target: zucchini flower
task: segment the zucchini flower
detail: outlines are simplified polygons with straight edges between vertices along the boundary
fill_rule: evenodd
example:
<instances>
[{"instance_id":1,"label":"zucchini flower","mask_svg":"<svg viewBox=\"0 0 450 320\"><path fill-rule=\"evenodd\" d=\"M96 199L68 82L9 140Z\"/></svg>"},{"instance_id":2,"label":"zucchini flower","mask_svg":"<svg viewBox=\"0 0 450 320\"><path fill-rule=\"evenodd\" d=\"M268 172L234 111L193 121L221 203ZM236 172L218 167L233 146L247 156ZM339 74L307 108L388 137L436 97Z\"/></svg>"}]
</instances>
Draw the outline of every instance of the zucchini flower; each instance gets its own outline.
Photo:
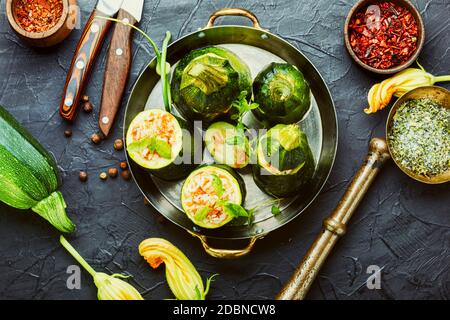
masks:
<instances>
[{"instance_id":1,"label":"zucchini flower","mask_svg":"<svg viewBox=\"0 0 450 320\"><path fill-rule=\"evenodd\" d=\"M117 274L109 275L105 273L97 272L87 263L69 243L63 236L60 236L60 242L63 246L91 275L98 290L98 294L97 295L99 300L143 300L143 299L139 292L132 286L126 282L117 278L127 278L127 276Z\"/></svg>"},{"instance_id":2,"label":"zucchini flower","mask_svg":"<svg viewBox=\"0 0 450 320\"><path fill-rule=\"evenodd\" d=\"M207 279L205 288L201 278L196 269L187 257L176 247L168 241L160 238L150 238L141 242L139 246L139 252L150 265L155 270L161 263L165 263L166 267L166 276L169 287L177 299L182 300L204 300L209 290L210 284L216 274Z\"/></svg>"},{"instance_id":3,"label":"zucchini flower","mask_svg":"<svg viewBox=\"0 0 450 320\"><path fill-rule=\"evenodd\" d=\"M393 96L399 97L403 94L418 87L427 86L431 86L437 82L450 81L450 75L442 76L434 76L426 71L418 62L419 68L408 68L385 80L372 86L368 94L368 99L369 107L363 110L367 114L374 113L386 107L389 103Z\"/></svg>"}]
</instances>

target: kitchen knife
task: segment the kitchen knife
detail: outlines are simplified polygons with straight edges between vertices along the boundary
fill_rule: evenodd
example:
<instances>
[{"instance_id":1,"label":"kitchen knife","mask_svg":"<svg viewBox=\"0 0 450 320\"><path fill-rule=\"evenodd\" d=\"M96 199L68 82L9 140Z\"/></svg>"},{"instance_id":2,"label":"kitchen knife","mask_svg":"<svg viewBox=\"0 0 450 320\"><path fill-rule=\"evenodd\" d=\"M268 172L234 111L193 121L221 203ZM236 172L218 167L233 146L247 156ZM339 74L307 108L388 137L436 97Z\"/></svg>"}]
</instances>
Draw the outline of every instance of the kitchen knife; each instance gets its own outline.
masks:
<instances>
[{"instance_id":1,"label":"kitchen knife","mask_svg":"<svg viewBox=\"0 0 450 320\"><path fill-rule=\"evenodd\" d=\"M115 15L121 6L123 0L99 0L96 7L92 12L87 22L77 46L71 64L66 80L63 97L60 106L60 114L65 120L73 121L75 117L82 93L96 57L106 34L111 25L111 21L95 17L102 16L111 17Z\"/></svg>"},{"instance_id":2,"label":"kitchen knife","mask_svg":"<svg viewBox=\"0 0 450 320\"><path fill-rule=\"evenodd\" d=\"M101 105L99 116L99 127L104 136L108 136L109 133L121 104L122 97L125 89L129 74L131 63L132 28L123 24L117 23L114 29L107 57L106 68L104 78ZM116 18L134 25L141 20L144 0L124 0Z\"/></svg>"}]
</instances>

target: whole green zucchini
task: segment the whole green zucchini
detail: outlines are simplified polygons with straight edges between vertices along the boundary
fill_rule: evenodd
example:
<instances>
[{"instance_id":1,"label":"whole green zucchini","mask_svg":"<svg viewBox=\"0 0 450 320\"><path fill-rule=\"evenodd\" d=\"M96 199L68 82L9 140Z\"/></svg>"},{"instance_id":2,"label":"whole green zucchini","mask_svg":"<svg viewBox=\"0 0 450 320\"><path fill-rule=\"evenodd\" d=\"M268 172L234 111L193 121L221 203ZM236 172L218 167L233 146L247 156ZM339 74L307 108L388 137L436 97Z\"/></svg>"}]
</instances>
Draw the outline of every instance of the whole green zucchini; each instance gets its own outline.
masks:
<instances>
[{"instance_id":1,"label":"whole green zucchini","mask_svg":"<svg viewBox=\"0 0 450 320\"><path fill-rule=\"evenodd\" d=\"M50 222L54 227L63 232L74 232L75 226L67 216L65 211L66 205L62 194L57 190L59 181L56 163L49 153L40 145L38 141L17 122L4 108L0 106L0 200L12 207L20 209L31 209Z\"/></svg>"}]
</instances>

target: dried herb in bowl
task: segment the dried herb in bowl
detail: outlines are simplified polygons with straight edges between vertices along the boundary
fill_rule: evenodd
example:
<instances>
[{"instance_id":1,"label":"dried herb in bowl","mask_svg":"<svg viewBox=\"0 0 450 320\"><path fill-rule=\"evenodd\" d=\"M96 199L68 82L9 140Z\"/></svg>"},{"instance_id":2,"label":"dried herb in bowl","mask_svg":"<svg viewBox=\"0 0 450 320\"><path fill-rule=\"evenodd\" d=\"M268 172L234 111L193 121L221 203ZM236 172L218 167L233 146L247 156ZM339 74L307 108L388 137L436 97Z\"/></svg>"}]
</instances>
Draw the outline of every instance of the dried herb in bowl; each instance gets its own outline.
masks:
<instances>
[{"instance_id":1,"label":"dried herb in bowl","mask_svg":"<svg viewBox=\"0 0 450 320\"><path fill-rule=\"evenodd\" d=\"M394 157L400 165L417 174L431 177L446 172L450 170L450 110L447 109L430 99L418 99L416 100L410 100L401 105L396 112L388 135L392 153Z\"/></svg>"}]
</instances>

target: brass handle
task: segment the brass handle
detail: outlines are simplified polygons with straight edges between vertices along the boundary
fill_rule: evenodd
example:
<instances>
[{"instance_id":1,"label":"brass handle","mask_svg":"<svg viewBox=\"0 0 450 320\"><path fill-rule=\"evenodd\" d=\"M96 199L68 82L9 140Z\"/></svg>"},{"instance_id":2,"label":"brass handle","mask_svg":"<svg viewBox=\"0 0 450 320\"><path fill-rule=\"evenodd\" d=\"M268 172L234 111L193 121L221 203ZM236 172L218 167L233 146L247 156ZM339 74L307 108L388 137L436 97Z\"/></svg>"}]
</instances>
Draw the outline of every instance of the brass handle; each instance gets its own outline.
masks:
<instances>
[{"instance_id":1,"label":"brass handle","mask_svg":"<svg viewBox=\"0 0 450 320\"><path fill-rule=\"evenodd\" d=\"M250 253L254 246L257 240L264 236L257 236L250 238L249 243L245 248L241 249L224 249L214 248L209 245L207 241L207 237L205 236L199 235L193 232L188 231L191 235L198 238L201 242L206 252L210 255L216 258L225 259L233 259L241 257L246 255Z\"/></svg>"},{"instance_id":2,"label":"brass handle","mask_svg":"<svg viewBox=\"0 0 450 320\"><path fill-rule=\"evenodd\" d=\"M323 229L311 246L303 260L294 272L290 279L285 285L275 299L286 300L300 300L304 299L309 289L329 254L340 236L344 234L346 230L346 225L384 163L390 158L386 140L379 138L373 138L370 142L368 155L364 163L355 175L353 179L339 203L333 212L324 222Z\"/></svg>"},{"instance_id":3,"label":"brass handle","mask_svg":"<svg viewBox=\"0 0 450 320\"><path fill-rule=\"evenodd\" d=\"M262 29L259 23L258 19L253 13L248 10L241 8L224 8L216 11L211 15L205 28L209 28L214 26L215 21L218 17L225 16L242 16L247 18L251 20L253 24L253 27L258 29Z\"/></svg>"}]
</instances>

